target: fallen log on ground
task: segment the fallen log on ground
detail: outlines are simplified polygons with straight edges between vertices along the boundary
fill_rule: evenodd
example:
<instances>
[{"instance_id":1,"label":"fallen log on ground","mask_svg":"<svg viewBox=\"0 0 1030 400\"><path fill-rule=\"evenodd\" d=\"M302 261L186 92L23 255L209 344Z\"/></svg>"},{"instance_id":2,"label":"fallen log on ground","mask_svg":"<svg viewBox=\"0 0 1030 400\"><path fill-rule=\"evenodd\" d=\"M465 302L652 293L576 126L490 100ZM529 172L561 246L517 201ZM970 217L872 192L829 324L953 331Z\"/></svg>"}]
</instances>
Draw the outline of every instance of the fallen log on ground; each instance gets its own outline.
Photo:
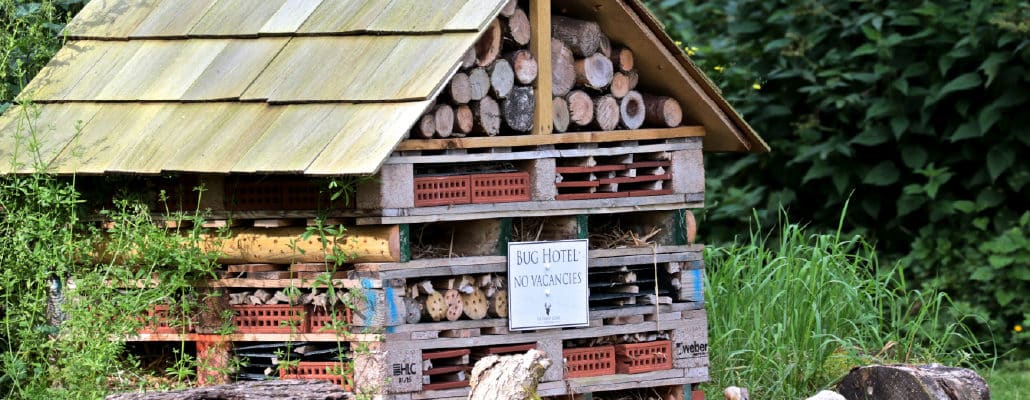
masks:
<instances>
[{"instance_id":1,"label":"fallen log on ground","mask_svg":"<svg viewBox=\"0 0 1030 400\"><path fill-rule=\"evenodd\" d=\"M950 367L938 365L874 365L854 369L838 383L837 392L849 399L914 400L951 400L955 399L974 400L990 400L989 388L983 378L970 369Z\"/></svg>"},{"instance_id":2,"label":"fallen log on ground","mask_svg":"<svg viewBox=\"0 0 1030 400\"><path fill-rule=\"evenodd\" d=\"M471 388L468 400L495 400L500 399L515 400L530 399L536 395L538 384L545 371L553 363L547 357L546 353L533 349L524 354L504 356L491 355L483 358L475 364L471 374L470 384Z\"/></svg>"}]
</instances>

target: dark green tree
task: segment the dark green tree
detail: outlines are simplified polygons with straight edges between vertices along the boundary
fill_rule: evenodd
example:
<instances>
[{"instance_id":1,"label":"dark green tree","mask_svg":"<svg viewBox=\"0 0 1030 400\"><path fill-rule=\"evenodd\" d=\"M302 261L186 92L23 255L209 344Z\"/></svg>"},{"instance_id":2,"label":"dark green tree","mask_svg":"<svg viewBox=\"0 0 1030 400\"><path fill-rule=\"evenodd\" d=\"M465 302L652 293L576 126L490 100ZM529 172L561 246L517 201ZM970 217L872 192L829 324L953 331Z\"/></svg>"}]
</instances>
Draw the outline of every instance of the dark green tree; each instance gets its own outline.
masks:
<instances>
[{"instance_id":1,"label":"dark green tree","mask_svg":"<svg viewBox=\"0 0 1030 400\"><path fill-rule=\"evenodd\" d=\"M763 220L775 220L779 206L787 209L792 218L825 227L835 226L846 201L850 200L847 225L877 241L880 250L903 261L911 276L951 293L961 312L972 312L989 320L979 325L983 340L995 340L1003 350L1027 348L1028 335L1014 331L1015 325L1029 323L1027 289L1030 285L1030 253L1026 234L1030 229L1030 164L1025 159L1030 142L1030 4L1019 1L856 1L719 0L713 1L653 0L646 2L664 20L669 35L682 41L683 48L711 76L727 97L773 148L771 155L711 157L708 163L710 209L706 215L711 243L728 239L756 208Z\"/></svg>"}]
</instances>

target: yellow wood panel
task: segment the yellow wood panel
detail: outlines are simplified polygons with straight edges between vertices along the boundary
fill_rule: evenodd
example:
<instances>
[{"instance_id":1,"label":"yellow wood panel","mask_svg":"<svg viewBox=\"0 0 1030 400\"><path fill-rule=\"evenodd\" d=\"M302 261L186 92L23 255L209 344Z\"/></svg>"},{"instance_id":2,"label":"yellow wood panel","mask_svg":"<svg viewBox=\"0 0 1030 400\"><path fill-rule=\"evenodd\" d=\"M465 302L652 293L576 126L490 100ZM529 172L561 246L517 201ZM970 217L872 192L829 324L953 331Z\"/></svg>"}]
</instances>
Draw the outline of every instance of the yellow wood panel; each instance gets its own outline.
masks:
<instances>
[{"instance_id":1,"label":"yellow wood panel","mask_svg":"<svg viewBox=\"0 0 1030 400\"><path fill-rule=\"evenodd\" d=\"M443 29L448 31L459 30L473 30L477 31L481 30L491 22L497 15L500 9L508 0L469 0L460 8L446 24Z\"/></svg>"},{"instance_id":2,"label":"yellow wood panel","mask_svg":"<svg viewBox=\"0 0 1030 400\"><path fill-rule=\"evenodd\" d=\"M83 8L64 29L64 33L72 38L88 37L93 38L116 38L123 39L127 38L158 4L161 0L98 0L88 2Z\"/></svg>"},{"instance_id":3,"label":"yellow wood panel","mask_svg":"<svg viewBox=\"0 0 1030 400\"><path fill-rule=\"evenodd\" d=\"M387 4L375 19L369 23L366 29L373 32L432 32L441 31L444 27L464 6L467 0L437 0L429 1L395 0Z\"/></svg>"},{"instance_id":4,"label":"yellow wood panel","mask_svg":"<svg viewBox=\"0 0 1030 400\"><path fill-rule=\"evenodd\" d=\"M322 2L322 0L286 0L277 12L269 18L259 32L263 34L277 34L294 33L298 31L300 27L309 17L312 13Z\"/></svg>"},{"instance_id":5,"label":"yellow wood panel","mask_svg":"<svg viewBox=\"0 0 1030 400\"><path fill-rule=\"evenodd\" d=\"M339 114L341 110L346 111L352 106L344 104L306 104L287 106L245 155L232 167L232 172L302 172L325 146L335 131L329 132L325 127L342 123L341 119L346 120L346 116Z\"/></svg>"},{"instance_id":6,"label":"yellow wood panel","mask_svg":"<svg viewBox=\"0 0 1030 400\"><path fill-rule=\"evenodd\" d=\"M291 39L285 38L260 38L256 39L230 39L225 47L207 66L180 98L187 101L227 99L240 97L247 88L287 43Z\"/></svg>"},{"instance_id":7,"label":"yellow wood panel","mask_svg":"<svg viewBox=\"0 0 1030 400\"><path fill-rule=\"evenodd\" d=\"M530 50L538 64L538 73L535 85L535 102L532 134L537 135L553 133L553 105L551 45L551 0L529 0L529 11L531 35Z\"/></svg>"},{"instance_id":8,"label":"yellow wood panel","mask_svg":"<svg viewBox=\"0 0 1030 400\"><path fill-rule=\"evenodd\" d=\"M219 173L228 173L237 162L249 151L252 144L256 142L287 106L272 106L262 103L230 103L234 106L229 108L223 117L205 127L205 131L186 132L173 157L162 166L162 171L185 171ZM175 125L165 124L160 130L164 136L174 134L177 130Z\"/></svg>"},{"instance_id":9,"label":"yellow wood panel","mask_svg":"<svg viewBox=\"0 0 1030 400\"><path fill-rule=\"evenodd\" d=\"M110 46L109 50L97 61L75 85L67 91L62 100L94 100L98 92L103 89L135 54L144 41L130 41L126 42L112 42L103 46Z\"/></svg>"},{"instance_id":10,"label":"yellow wood panel","mask_svg":"<svg viewBox=\"0 0 1030 400\"><path fill-rule=\"evenodd\" d=\"M428 105L430 101L419 102L372 104L356 106L361 108L353 114L352 118L332 139L304 173L315 175L364 174L374 173L404 135L421 115Z\"/></svg>"},{"instance_id":11,"label":"yellow wood panel","mask_svg":"<svg viewBox=\"0 0 1030 400\"><path fill-rule=\"evenodd\" d=\"M395 1L405 2L409 0L383 0L375 1L353 0L338 0L336 1L323 1L311 14L298 30L299 33L339 33L360 31L366 29L369 23L375 19L389 4Z\"/></svg>"},{"instance_id":12,"label":"yellow wood panel","mask_svg":"<svg viewBox=\"0 0 1030 400\"><path fill-rule=\"evenodd\" d=\"M218 102L214 103L201 103L185 104L175 103L139 105L137 109L127 109L123 112L134 113L141 109L156 107L167 107L166 115L140 131L134 143L112 159L111 163L106 167L107 171L153 174L161 172L163 167L175 154L176 150L187 143L194 137L213 134L221 134L207 128L217 120L224 117L228 110L237 104L228 102Z\"/></svg>"},{"instance_id":13,"label":"yellow wood panel","mask_svg":"<svg viewBox=\"0 0 1030 400\"><path fill-rule=\"evenodd\" d=\"M108 170L115 160L136 143L150 127L157 125L170 114L173 106L166 104L114 103L103 105L89 122L83 126L79 136L68 144L55 158L52 163L57 173L101 174Z\"/></svg>"},{"instance_id":14,"label":"yellow wood panel","mask_svg":"<svg viewBox=\"0 0 1030 400\"><path fill-rule=\"evenodd\" d=\"M374 83L368 92L349 94L348 98L367 100L379 99L390 100L423 99L428 98L439 85L446 84L445 80L456 67L463 53L475 43L478 33L448 33L437 36L413 36L406 39L383 65L370 80Z\"/></svg>"},{"instance_id":15,"label":"yellow wood panel","mask_svg":"<svg viewBox=\"0 0 1030 400\"><path fill-rule=\"evenodd\" d=\"M230 35L235 36L256 36L264 25L284 4L286 0L217 0L208 10L204 16L197 22L189 32L190 36Z\"/></svg>"},{"instance_id":16,"label":"yellow wood panel","mask_svg":"<svg viewBox=\"0 0 1030 400\"><path fill-rule=\"evenodd\" d=\"M17 97L22 100L61 100L65 99L74 86L92 69L94 65L103 60L110 49L125 44L121 42L81 40L67 43L32 80Z\"/></svg>"},{"instance_id":17,"label":"yellow wood panel","mask_svg":"<svg viewBox=\"0 0 1030 400\"><path fill-rule=\"evenodd\" d=\"M32 172L34 163L37 159L44 163L49 163L78 133L78 127L89 122L101 106L96 104L69 103L65 104L40 104L29 106L16 106L9 109L0 118L0 173L21 172ZM32 135L36 137L37 146L34 152L30 145ZM12 162L22 165L18 168L13 168Z\"/></svg>"},{"instance_id":18,"label":"yellow wood panel","mask_svg":"<svg viewBox=\"0 0 1030 400\"><path fill-rule=\"evenodd\" d=\"M192 28L204 15L216 0L191 0L187 1L177 0L166 0L161 2L136 28L128 37L133 38L156 37L185 37Z\"/></svg>"},{"instance_id":19,"label":"yellow wood panel","mask_svg":"<svg viewBox=\"0 0 1030 400\"><path fill-rule=\"evenodd\" d=\"M213 39L193 39L189 40L149 40L144 42L134 56L119 70L110 77L110 82L91 99L98 100L178 100L210 63L228 44L229 40Z\"/></svg>"},{"instance_id":20,"label":"yellow wood panel","mask_svg":"<svg viewBox=\"0 0 1030 400\"><path fill-rule=\"evenodd\" d=\"M275 102L323 100L344 100L348 91L362 90L363 86L373 83L373 72L381 66L394 47L407 38L395 36L344 36L340 37L314 37L294 38L247 91L243 97L265 98Z\"/></svg>"}]
</instances>

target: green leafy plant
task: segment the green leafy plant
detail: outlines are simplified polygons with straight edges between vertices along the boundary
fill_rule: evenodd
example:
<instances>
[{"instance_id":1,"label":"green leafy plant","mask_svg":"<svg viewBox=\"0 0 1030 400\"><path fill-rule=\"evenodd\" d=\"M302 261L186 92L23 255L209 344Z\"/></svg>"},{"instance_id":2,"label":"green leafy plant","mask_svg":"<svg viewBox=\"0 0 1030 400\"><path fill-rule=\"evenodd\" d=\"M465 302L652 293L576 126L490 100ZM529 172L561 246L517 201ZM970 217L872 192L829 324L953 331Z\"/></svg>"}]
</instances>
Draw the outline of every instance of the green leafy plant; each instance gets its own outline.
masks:
<instances>
[{"instance_id":1,"label":"green leafy plant","mask_svg":"<svg viewBox=\"0 0 1030 400\"><path fill-rule=\"evenodd\" d=\"M1026 286L1028 280L1016 265L1030 265L1030 259L1018 253L1004 267L1013 281L962 281L984 267L993 268L980 245L1015 228L1030 196L1030 164L1018 160L1030 147L1030 114L1021 111L1030 105L1028 66L1030 62L1030 4L1014 0L943 1L740 1L651 0L647 2L665 23L667 31L722 90L726 98L773 147L770 155L711 155L706 160L710 209L704 217L709 243L730 240L755 207L763 220L773 220L781 205L800 221L831 230L842 205L850 198L855 207L848 216L849 224L892 259L905 258L910 279L951 294L958 304L967 304L992 320L988 325L973 325L982 340L996 340L1001 351L1024 349L1013 357L1027 357L1026 349L1009 334L1012 325L1023 320L1016 309L977 292L1001 291L1009 283Z\"/></svg>"},{"instance_id":2,"label":"green leafy plant","mask_svg":"<svg viewBox=\"0 0 1030 400\"><path fill-rule=\"evenodd\" d=\"M708 312L712 384L708 386L709 396L716 397L723 387L734 385L747 387L756 398L802 398L830 386L855 366L873 363L910 363L935 362L974 367L986 365L993 359L965 326L969 318L948 314L951 300L943 293L910 288L904 277L904 264L881 266L873 247L860 236L844 237L839 229L835 234L809 234L805 227L784 222L769 233L754 225L747 240L723 247L706 249L705 299Z\"/></svg>"}]
</instances>

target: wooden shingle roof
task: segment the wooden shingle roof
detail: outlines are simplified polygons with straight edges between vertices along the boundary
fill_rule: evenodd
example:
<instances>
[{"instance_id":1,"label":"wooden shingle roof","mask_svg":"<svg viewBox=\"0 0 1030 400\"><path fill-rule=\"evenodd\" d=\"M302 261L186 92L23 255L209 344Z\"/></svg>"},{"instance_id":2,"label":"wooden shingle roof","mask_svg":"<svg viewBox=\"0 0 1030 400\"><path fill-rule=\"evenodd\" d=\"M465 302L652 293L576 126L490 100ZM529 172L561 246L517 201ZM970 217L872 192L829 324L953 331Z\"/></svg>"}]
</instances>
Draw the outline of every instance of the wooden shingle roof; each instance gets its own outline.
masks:
<instances>
[{"instance_id":1,"label":"wooden shingle roof","mask_svg":"<svg viewBox=\"0 0 1030 400\"><path fill-rule=\"evenodd\" d=\"M368 174L375 172L454 73L461 57L496 16L505 0L190 0L93 0L69 23L65 31L69 41L24 90L20 99L33 101L33 105L12 107L0 119L0 173L29 172L37 156L53 172L99 174L111 172L154 174L167 171L213 173L300 173L318 175ZM716 150L748 150L757 137L704 79L699 82L712 93L690 89L722 101L698 118L715 136ZM25 133L34 132L41 145L31 150ZM15 154L22 166L14 169L8 161Z\"/></svg>"}]
</instances>

